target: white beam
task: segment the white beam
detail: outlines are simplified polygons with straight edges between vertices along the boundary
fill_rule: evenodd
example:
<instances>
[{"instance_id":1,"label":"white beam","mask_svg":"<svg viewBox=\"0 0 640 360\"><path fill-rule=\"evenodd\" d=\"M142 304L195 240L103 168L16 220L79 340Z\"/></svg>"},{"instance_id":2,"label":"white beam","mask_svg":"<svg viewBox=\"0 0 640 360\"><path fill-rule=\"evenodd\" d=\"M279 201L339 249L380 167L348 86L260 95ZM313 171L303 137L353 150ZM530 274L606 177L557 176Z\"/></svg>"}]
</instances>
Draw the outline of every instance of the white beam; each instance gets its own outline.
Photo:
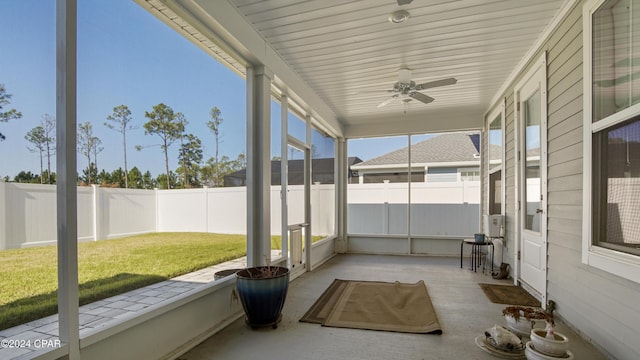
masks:
<instances>
[{"instance_id":1,"label":"white beam","mask_svg":"<svg viewBox=\"0 0 640 360\"><path fill-rule=\"evenodd\" d=\"M270 94L272 74L269 69L264 66L247 67L247 198L247 266L256 266L263 265L271 261L270 236L270 192L271 180L270 151L270 105L271 99Z\"/></svg>"},{"instance_id":2,"label":"white beam","mask_svg":"<svg viewBox=\"0 0 640 360\"><path fill-rule=\"evenodd\" d=\"M337 139L335 144L336 160L335 171L336 177L335 181L336 191L336 203L335 201L336 211L337 236L335 252L344 253L347 251L347 198L348 162L347 142L342 138Z\"/></svg>"},{"instance_id":3,"label":"white beam","mask_svg":"<svg viewBox=\"0 0 640 360\"><path fill-rule=\"evenodd\" d=\"M307 115L305 119L306 129L306 146L304 153L304 195L305 217L306 228L305 241L305 255L306 271L308 272L312 271L312 228L311 199L312 171L312 158L311 154L312 136L311 127L312 129L311 120L311 116Z\"/></svg>"},{"instance_id":4,"label":"white beam","mask_svg":"<svg viewBox=\"0 0 640 360\"><path fill-rule=\"evenodd\" d=\"M58 0L56 6L56 133L57 211L58 263L58 293L59 335L62 342L68 345L70 359L79 359L79 314L77 248L77 192L76 179L77 175L76 164L76 58L77 42L77 0Z\"/></svg>"},{"instance_id":5,"label":"white beam","mask_svg":"<svg viewBox=\"0 0 640 360\"><path fill-rule=\"evenodd\" d=\"M456 131L474 131L481 130L483 125L483 112L480 108L466 107L462 106L453 114L449 111L441 110L418 114L408 112L406 115L401 112L395 115L386 115L375 117L368 117L365 119L351 118L349 124L344 126L344 134L347 139L356 138L413 134L436 133Z\"/></svg>"},{"instance_id":6,"label":"white beam","mask_svg":"<svg viewBox=\"0 0 640 360\"><path fill-rule=\"evenodd\" d=\"M281 145L281 167L280 171L281 183L281 221L282 225L281 236L281 244L282 253L287 259L287 266L291 269L293 264L289 255L288 247L289 243L288 216L288 186L287 182L288 164L288 146L287 142L288 132L288 97L286 94L282 94L281 99L281 112L280 116L281 124Z\"/></svg>"}]
</instances>

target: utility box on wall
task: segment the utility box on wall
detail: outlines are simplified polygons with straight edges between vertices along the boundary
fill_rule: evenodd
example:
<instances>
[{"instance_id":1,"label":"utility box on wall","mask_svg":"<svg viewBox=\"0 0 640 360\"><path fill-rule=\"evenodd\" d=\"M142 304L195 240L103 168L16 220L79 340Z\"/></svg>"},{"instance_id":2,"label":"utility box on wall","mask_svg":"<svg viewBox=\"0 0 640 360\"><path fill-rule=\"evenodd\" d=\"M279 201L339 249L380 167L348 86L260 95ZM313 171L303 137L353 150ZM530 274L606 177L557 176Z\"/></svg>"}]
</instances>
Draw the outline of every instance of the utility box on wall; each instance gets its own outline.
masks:
<instances>
[{"instance_id":1,"label":"utility box on wall","mask_svg":"<svg viewBox=\"0 0 640 360\"><path fill-rule=\"evenodd\" d=\"M504 220L503 222L504 217L501 215L489 215L485 214L483 217L483 224L484 232L487 237L499 237L503 236L504 232Z\"/></svg>"}]
</instances>

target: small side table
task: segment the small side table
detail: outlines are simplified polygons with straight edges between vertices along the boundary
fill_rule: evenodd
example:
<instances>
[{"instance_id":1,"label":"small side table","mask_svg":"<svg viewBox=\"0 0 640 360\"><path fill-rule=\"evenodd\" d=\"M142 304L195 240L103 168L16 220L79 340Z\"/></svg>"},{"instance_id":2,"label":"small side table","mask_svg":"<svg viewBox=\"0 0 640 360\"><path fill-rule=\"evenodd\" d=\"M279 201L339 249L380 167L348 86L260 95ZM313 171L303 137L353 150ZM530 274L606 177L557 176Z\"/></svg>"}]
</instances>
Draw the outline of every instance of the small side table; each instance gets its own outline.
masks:
<instances>
[{"instance_id":1,"label":"small side table","mask_svg":"<svg viewBox=\"0 0 640 360\"><path fill-rule=\"evenodd\" d=\"M472 246L471 258L470 260L472 269L476 272L478 267L481 263L481 253L482 247L491 247L491 260L490 258L491 266L491 275L493 272L494 250L494 245L492 241L476 242L475 239L463 239L460 246L460 267L463 268L463 249L465 244ZM484 272L484 263L483 266L483 274Z\"/></svg>"}]
</instances>

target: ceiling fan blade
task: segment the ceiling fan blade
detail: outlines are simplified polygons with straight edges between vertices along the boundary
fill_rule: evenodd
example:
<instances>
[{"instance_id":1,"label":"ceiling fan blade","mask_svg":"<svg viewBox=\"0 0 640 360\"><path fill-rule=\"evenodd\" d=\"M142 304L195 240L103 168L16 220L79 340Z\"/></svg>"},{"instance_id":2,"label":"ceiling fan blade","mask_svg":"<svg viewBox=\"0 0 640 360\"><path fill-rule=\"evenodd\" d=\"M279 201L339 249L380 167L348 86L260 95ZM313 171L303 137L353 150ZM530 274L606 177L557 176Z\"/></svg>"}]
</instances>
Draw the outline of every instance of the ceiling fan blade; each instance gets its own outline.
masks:
<instances>
[{"instance_id":1,"label":"ceiling fan blade","mask_svg":"<svg viewBox=\"0 0 640 360\"><path fill-rule=\"evenodd\" d=\"M393 95L383 102L377 106L379 108L387 105L399 97L399 96L400 95L396 94L394 95Z\"/></svg>"},{"instance_id":2,"label":"ceiling fan blade","mask_svg":"<svg viewBox=\"0 0 640 360\"><path fill-rule=\"evenodd\" d=\"M425 83L416 85L415 89L418 90L422 90L443 86L456 84L457 83L457 79L453 78L445 78L447 79L443 79Z\"/></svg>"},{"instance_id":3,"label":"ceiling fan blade","mask_svg":"<svg viewBox=\"0 0 640 360\"><path fill-rule=\"evenodd\" d=\"M406 5L410 4L413 0L397 0L397 2L399 6Z\"/></svg>"},{"instance_id":4,"label":"ceiling fan blade","mask_svg":"<svg viewBox=\"0 0 640 360\"><path fill-rule=\"evenodd\" d=\"M435 100L431 97L416 91L413 92L409 93L408 96L423 103L427 104Z\"/></svg>"},{"instance_id":5,"label":"ceiling fan blade","mask_svg":"<svg viewBox=\"0 0 640 360\"><path fill-rule=\"evenodd\" d=\"M360 94L375 94L388 93L392 93L396 91L392 89L390 90L367 90L350 92L349 94L357 95Z\"/></svg>"}]
</instances>

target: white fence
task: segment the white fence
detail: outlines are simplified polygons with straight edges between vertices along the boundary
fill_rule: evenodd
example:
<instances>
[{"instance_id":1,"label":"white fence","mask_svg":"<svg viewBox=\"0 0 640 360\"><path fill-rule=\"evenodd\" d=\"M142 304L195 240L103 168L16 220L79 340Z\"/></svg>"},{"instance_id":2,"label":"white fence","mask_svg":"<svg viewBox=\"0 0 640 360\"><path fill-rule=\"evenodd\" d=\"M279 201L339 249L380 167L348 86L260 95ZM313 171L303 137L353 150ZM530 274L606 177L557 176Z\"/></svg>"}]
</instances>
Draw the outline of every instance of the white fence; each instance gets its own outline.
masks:
<instances>
[{"instance_id":1,"label":"white fence","mask_svg":"<svg viewBox=\"0 0 640 360\"><path fill-rule=\"evenodd\" d=\"M93 187L78 187L78 241L89 241L115 238L149 232L209 232L239 234L246 234L246 188L211 188L180 190L152 190L116 189ZM57 236L56 209L56 185L4 183L0 181L0 250L50 244L55 244ZM334 185L312 185L312 230L314 235L332 235L335 227L334 194ZM289 186L289 223L304 222L303 193L302 186ZM281 232L281 215L280 186L273 186L272 191L271 233L278 236Z\"/></svg>"},{"instance_id":2,"label":"white fence","mask_svg":"<svg viewBox=\"0 0 640 360\"><path fill-rule=\"evenodd\" d=\"M158 224L157 231L163 232L178 231L190 231L211 232L233 234L245 234L247 217L246 206L246 187L233 187L231 188L216 188L177 190L158 190ZM335 221L334 198L334 185L313 185L311 194L312 218L312 231L314 235L328 235L333 234ZM288 186L288 224L295 224L304 222L304 192L302 184L297 186ZM271 233L275 235L281 235L281 202L279 186L271 186Z\"/></svg>"},{"instance_id":3,"label":"white fence","mask_svg":"<svg viewBox=\"0 0 640 360\"><path fill-rule=\"evenodd\" d=\"M110 189L95 187L78 187L77 197L78 209L78 241L114 238L136 234L156 231L156 192L152 190ZM16 248L49 244L54 244L57 238L56 205L56 185L21 184L0 182L0 249Z\"/></svg>"},{"instance_id":4,"label":"white fence","mask_svg":"<svg viewBox=\"0 0 640 360\"><path fill-rule=\"evenodd\" d=\"M78 237L80 241L108 239L149 232L207 232L241 234L246 234L246 188L213 188L178 190L142 190L93 187L78 187ZM0 182L0 250L56 243L56 185L21 184ZM478 182L465 182L454 184L412 184L412 231L432 235L452 235L451 229L459 228L466 220L476 232L479 217L478 208L480 186ZM351 184L348 189L349 211L349 231L371 234L406 233L406 207L408 196L406 184ZM335 232L335 185L312 185L312 235L329 235ZM288 212L290 224L304 222L303 195L303 186L288 186ZM271 194L271 233L278 236L281 231L280 186L273 186ZM441 204L456 210L447 211Z\"/></svg>"},{"instance_id":5,"label":"white fence","mask_svg":"<svg viewBox=\"0 0 640 360\"><path fill-rule=\"evenodd\" d=\"M468 237L480 230L480 211L479 207L480 191L480 181L465 181L452 183L412 183L410 191L407 183L348 184L348 233L362 235L408 235L409 225L413 236L459 237ZM411 196L410 219L412 224L408 225L409 213L408 200Z\"/></svg>"}]
</instances>

